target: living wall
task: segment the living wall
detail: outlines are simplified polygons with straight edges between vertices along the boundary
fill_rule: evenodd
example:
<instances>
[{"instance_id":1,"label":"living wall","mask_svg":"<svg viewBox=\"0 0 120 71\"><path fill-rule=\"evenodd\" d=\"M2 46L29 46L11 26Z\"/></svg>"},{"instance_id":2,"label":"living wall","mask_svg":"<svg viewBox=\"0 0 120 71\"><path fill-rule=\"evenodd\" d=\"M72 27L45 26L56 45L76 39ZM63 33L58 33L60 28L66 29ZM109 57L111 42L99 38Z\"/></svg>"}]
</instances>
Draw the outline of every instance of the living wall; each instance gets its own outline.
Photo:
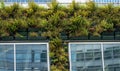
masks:
<instances>
[{"instance_id":1,"label":"living wall","mask_svg":"<svg viewBox=\"0 0 120 71\"><path fill-rule=\"evenodd\" d=\"M101 36L102 31L103 32L106 32L119 31L120 25L120 7L118 6L114 6L111 4L109 4L105 6L97 6L95 3L91 2L84 4L86 5L81 5L73 1L68 7L60 5L55 1L51 2L53 3L48 4L49 8L45 8L37 5L38 4L33 3L29 3L29 6L26 8L23 7L18 5L19 4L14 4L11 6L4 6L3 2L1 5L0 12L0 40L3 40L3 38L11 36L13 38L17 40L23 39L21 40L38 40L36 39L44 40L46 39L50 41L50 51L51 67L51 71L68 71L69 69L68 57L67 44L64 40L67 39L69 39L73 37L86 36L90 35L95 36Z\"/></svg>"}]
</instances>

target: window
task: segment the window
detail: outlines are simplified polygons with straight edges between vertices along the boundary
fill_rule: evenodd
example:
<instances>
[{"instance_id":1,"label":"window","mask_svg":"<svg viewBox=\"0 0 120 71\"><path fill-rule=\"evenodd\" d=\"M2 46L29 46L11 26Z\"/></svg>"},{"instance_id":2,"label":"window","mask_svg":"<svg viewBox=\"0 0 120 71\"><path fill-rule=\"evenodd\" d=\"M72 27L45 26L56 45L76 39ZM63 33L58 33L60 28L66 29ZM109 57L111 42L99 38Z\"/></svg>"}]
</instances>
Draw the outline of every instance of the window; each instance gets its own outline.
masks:
<instances>
[{"instance_id":1,"label":"window","mask_svg":"<svg viewBox=\"0 0 120 71\"><path fill-rule=\"evenodd\" d=\"M114 58L120 58L120 47L114 47L113 50L113 54Z\"/></svg>"},{"instance_id":2,"label":"window","mask_svg":"<svg viewBox=\"0 0 120 71\"><path fill-rule=\"evenodd\" d=\"M86 60L93 60L93 52L86 52L85 55Z\"/></svg>"},{"instance_id":3,"label":"window","mask_svg":"<svg viewBox=\"0 0 120 71\"><path fill-rule=\"evenodd\" d=\"M77 60L76 58L76 61L83 61L84 59L84 53L77 53L76 56Z\"/></svg>"},{"instance_id":4,"label":"window","mask_svg":"<svg viewBox=\"0 0 120 71\"><path fill-rule=\"evenodd\" d=\"M70 71L104 71L102 70L107 71L120 71L120 42L80 42L80 43L78 42L74 43L76 42L72 42L70 43L69 44L69 53L72 55L68 55L71 57L69 57L70 61ZM74 61L72 60L76 59L76 61Z\"/></svg>"},{"instance_id":5,"label":"window","mask_svg":"<svg viewBox=\"0 0 120 71\"><path fill-rule=\"evenodd\" d=\"M14 50L13 46L14 48L14 45L8 44L4 45L6 44L0 44L0 71L13 71L14 69L14 60L13 56L14 58L14 53L12 51Z\"/></svg>"},{"instance_id":6,"label":"window","mask_svg":"<svg viewBox=\"0 0 120 71\"><path fill-rule=\"evenodd\" d=\"M40 53L35 52L37 53L34 54L34 59L35 61L33 62L40 62Z\"/></svg>"},{"instance_id":7,"label":"window","mask_svg":"<svg viewBox=\"0 0 120 71\"><path fill-rule=\"evenodd\" d=\"M86 44L83 44L79 43L81 44L77 44L73 43L75 44L70 44L70 49L69 47L71 54L71 71L102 71L102 64L101 51L100 44L88 44L90 43ZM101 68L100 69L98 68L94 69L92 68L93 66L96 67L96 66L100 66ZM77 59L76 60L76 61L73 60Z\"/></svg>"},{"instance_id":8,"label":"window","mask_svg":"<svg viewBox=\"0 0 120 71\"><path fill-rule=\"evenodd\" d=\"M90 66L86 68L86 71L102 71L102 67L100 66Z\"/></svg>"},{"instance_id":9,"label":"window","mask_svg":"<svg viewBox=\"0 0 120 71\"><path fill-rule=\"evenodd\" d=\"M41 70L44 71L49 71L49 63L47 51L48 51L48 47L47 45L49 44L45 43L0 43L0 71L15 71L15 70L16 69L16 71L41 71ZM17 67L15 68L13 67ZM42 63L43 62L45 63Z\"/></svg>"},{"instance_id":10,"label":"window","mask_svg":"<svg viewBox=\"0 0 120 71\"><path fill-rule=\"evenodd\" d=\"M47 62L47 58L46 55L48 54L45 53L41 53L41 62Z\"/></svg>"},{"instance_id":11,"label":"window","mask_svg":"<svg viewBox=\"0 0 120 71\"><path fill-rule=\"evenodd\" d=\"M105 59L109 59L112 58L112 50L105 50L104 53L104 57Z\"/></svg>"},{"instance_id":12,"label":"window","mask_svg":"<svg viewBox=\"0 0 120 71\"><path fill-rule=\"evenodd\" d=\"M99 51L95 51L94 54L94 59L96 60L100 60L101 58L101 52Z\"/></svg>"},{"instance_id":13,"label":"window","mask_svg":"<svg viewBox=\"0 0 120 71\"><path fill-rule=\"evenodd\" d=\"M77 71L84 71L83 67L77 67L77 69L76 67Z\"/></svg>"}]
</instances>

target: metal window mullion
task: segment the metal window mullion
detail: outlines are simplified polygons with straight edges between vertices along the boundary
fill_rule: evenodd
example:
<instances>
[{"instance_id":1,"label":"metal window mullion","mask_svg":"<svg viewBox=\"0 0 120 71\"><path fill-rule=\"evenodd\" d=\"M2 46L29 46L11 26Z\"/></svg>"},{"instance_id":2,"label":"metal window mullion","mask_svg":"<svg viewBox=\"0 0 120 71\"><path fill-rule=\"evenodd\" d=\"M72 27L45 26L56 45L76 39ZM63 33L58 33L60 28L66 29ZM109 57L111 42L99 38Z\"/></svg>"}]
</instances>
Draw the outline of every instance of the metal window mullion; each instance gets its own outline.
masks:
<instances>
[{"instance_id":1,"label":"metal window mullion","mask_svg":"<svg viewBox=\"0 0 120 71\"><path fill-rule=\"evenodd\" d=\"M70 67L70 71L72 71L72 65L71 58L71 54L70 43L69 43L68 47L69 45L69 50L68 48L69 52L69 57Z\"/></svg>"},{"instance_id":2,"label":"metal window mullion","mask_svg":"<svg viewBox=\"0 0 120 71\"><path fill-rule=\"evenodd\" d=\"M14 45L14 71L16 71L16 51L15 42Z\"/></svg>"},{"instance_id":3,"label":"metal window mullion","mask_svg":"<svg viewBox=\"0 0 120 71\"><path fill-rule=\"evenodd\" d=\"M101 43L101 49L102 57L102 61L103 71L105 71L105 67L104 58L104 52L103 43Z\"/></svg>"},{"instance_id":4,"label":"metal window mullion","mask_svg":"<svg viewBox=\"0 0 120 71\"><path fill-rule=\"evenodd\" d=\"M50 64L49 53L49 44L47 44L47 61L48 65L47 63L48 67L48 71L50 71Z\"/></svg>"}]
</instances>

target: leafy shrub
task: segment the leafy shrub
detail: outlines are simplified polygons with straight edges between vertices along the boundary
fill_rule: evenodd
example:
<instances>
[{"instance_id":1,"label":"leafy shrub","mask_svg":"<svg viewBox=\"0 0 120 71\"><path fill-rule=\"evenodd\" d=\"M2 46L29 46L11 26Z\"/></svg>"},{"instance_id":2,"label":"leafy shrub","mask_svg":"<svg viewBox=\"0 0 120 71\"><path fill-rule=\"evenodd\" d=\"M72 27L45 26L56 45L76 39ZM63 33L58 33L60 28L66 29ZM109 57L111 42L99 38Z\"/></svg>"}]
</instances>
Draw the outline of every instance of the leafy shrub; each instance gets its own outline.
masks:
<instances>
[{"instance_id":1,"label":"leafy shrub","mask_svg":"<svg viewBox=\"0 0 120 71\"><path fill-rule=\"evenodd\" d=\"M31 37L38 37L39 36L38 33L34 32L30 32L29 35Z\"/></svg>"}]
</instances>

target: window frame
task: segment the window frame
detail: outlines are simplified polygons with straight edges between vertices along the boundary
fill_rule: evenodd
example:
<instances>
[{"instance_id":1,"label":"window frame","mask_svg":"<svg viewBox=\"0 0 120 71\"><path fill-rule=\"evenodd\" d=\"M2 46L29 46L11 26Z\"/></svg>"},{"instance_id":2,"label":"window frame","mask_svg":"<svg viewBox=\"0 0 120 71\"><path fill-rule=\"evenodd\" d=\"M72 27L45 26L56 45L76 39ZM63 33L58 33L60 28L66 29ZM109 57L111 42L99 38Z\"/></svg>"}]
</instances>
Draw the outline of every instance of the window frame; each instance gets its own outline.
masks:
<instances>
[{"instance_id":1,"label":"window frame","mask_svg":"<svg viewBox=\"0 0 120 71\"><path fill-rule=\"evenodd\" d=\"M13 48L14 51L13 54L14 52L14 59L13 57L14 63L14 71L17 71L17 69L16 65L17 67L16 62L16 45L29 44L45 44L47 46L46 50L47 48L47 53L46 51L47 57L47 67L48 71L50 71L50 66L49 53L49 43L47 42L27 42L23 43L19 42L8 43L2 42L4 43L0 43L0 45L13 45L14 50Z\"/></svg>"},{"instance_id":2,"label":"window frame","mask_svg":"<svg viewBox=\"0 0 120 71\"><path fill-rule=\"evenodd\" d=\"M106 45L111 44L120 44L120 42L69 42L68 46L69 56L69 62L70 66L69 69L70 67L69 71L72 71L72 66L73 68L72 64L71 51L71 44L79 44L83 45L87 44L85 45L90 44L94 44L92 45L96 44L100 44L101 51L100 49L102 56L102 68L103 66L102 70L105 71L105 65L104 52L104 45L108 44Z\"/></svg>"}]
</instances>

